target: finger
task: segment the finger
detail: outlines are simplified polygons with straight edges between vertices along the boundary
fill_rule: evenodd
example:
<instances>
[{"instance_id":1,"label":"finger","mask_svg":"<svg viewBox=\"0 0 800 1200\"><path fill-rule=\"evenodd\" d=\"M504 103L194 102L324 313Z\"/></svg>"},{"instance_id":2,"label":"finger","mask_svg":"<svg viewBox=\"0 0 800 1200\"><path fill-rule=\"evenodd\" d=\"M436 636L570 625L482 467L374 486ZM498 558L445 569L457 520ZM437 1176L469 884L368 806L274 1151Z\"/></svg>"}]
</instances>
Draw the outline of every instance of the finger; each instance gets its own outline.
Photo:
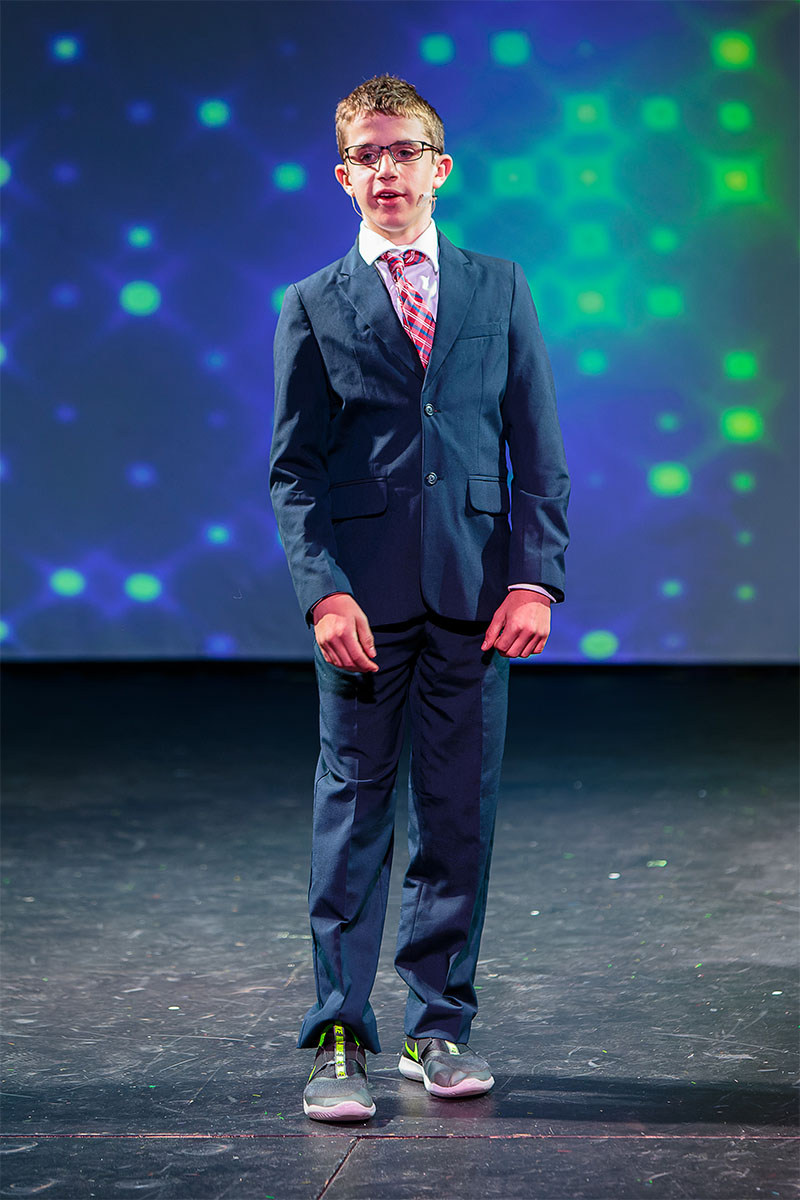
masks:
<instances>
[{"instance_id":1,"label":"finger","mask_svg":"<svg viewBox=\"0 0 800 1200\"><path fill-rule=\"evenodd\" d=\"M496 641L503 629L505 623L503 618L496 615L492 620L486 632L481 648L482 651L488 650L495 645Z\"/></svg>"},{"instance_id":2,"label":"finger","mask_svg":"<svg viewBox=\"0 0 800 1200\"><path fill-rule=\"evenodd\" d=\"M374 657L376 652L374 640L369 623L365 615L361 614L356 617L356 631L359 642L365 651L370 657Z\"/></svg>"},{"instance_id":3,"label":"finger","mask_svg":"<svg viewBox=\"0 0 800 1200\"><path fill-rule=\"evenodd\" d=\"M518 655L518 657L525 658L529 657L532 654L541 653L541 647L537 649L540 640L538 634L530 639Z\"/></svg>"},{"instance_id":4,"label":"finger","mask_svg":"<svg viewBox=\"0 0 800 1200\"><path fill-rule=\"evenodd\" d=\"M343 637L342 659L347 668L356 671L374 673L378 669L377 664L368 658L354 631Z\"/></svg>"}]
</instances>

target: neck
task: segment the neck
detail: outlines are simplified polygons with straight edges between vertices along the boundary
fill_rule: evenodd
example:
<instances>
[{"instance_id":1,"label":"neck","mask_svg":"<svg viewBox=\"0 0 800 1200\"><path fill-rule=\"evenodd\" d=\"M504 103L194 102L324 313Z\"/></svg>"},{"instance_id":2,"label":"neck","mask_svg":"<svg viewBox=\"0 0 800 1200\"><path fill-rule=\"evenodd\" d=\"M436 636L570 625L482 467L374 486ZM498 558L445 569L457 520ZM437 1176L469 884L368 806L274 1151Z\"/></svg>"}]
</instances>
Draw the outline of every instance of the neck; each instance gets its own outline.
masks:
<instances>
[{"instance_id":1,"label":"neck","mask_svg":"<svg viewBox=\"0 0 800 1200\"><path fill-rule=\"evenodd\" d=\"M407 245L413 243L431 224L431 213L429 208L418 221L402 230L392 231L380 228L364 218L364 223L367 228L396 245Z\"/></svg>"}]
</instances>

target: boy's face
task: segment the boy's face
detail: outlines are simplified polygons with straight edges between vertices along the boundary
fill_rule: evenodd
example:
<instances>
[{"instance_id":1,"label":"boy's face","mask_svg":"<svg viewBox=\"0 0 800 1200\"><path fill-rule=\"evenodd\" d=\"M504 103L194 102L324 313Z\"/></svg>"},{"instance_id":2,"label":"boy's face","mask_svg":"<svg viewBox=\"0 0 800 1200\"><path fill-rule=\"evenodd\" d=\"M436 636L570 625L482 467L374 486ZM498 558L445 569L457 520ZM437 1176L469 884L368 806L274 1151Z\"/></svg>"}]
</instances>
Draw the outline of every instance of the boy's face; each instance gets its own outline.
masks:
<instances>
[{"instance_id":1,"label":"boy's face","mask_svg":"<svg viewBox=\"0 0 800 1200\"><path fill-rule=\"evenodd\" d=\"M426 149L416 161L395 163L387 150L383 152L379 161L372 166L365 166L346 161L335 166L336 177L346 192L355 200L368 228L398 245L413 242L430 223L433 196L452 168L452 157ZM420 119L370 112L349 123L346 128L345 147L370 144L387 146L400 141L413 140L430 143Z\"/></svg>"}]
</instances>

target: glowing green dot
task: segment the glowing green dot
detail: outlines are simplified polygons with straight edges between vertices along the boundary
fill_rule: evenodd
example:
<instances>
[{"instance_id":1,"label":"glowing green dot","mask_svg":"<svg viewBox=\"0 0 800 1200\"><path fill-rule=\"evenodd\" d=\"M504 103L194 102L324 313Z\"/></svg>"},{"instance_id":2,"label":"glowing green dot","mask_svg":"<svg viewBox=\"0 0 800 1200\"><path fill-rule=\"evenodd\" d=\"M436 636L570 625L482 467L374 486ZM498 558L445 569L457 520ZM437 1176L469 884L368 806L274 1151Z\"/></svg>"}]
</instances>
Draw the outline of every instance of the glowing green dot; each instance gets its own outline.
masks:
<instances>
[{"instance_id":1,"label":"glowing green dot","mask_svg":"<svg viewBox=\"0 0 800 1200\"><path fill-rule=\"evenodd\" d=\"M0 343L0 366L6 361L7 354L7 350L4 343Z\"/></svg>"},{"instance_id":2,"label":"glowing green dot","mask_svg":"<svg viewBox=\"0 0 800 1200\"><path fill-rule=\"evenodd\" d=\"M677 103L671 97L655 96L644 100L642 104L642 118L645 124L651 128L661 131L675 129L679 123L679 111Z\"/></svg>"},{"instance_id":3,"label":"glowing green dot","mask_svg":"<svg viewBox=\"0 0 800 1200\"><path fill-rule=\"evenodd\" d=\"M198 105L197 114L199 121L208 127L220 127L226 124L230 118L230 108L226 102L218 99L209 99Z\"/></svg>"},{"instance_id":4,"label":"glowing green dot","mask_svg":"<svg viewBox=\"0 0 800 1200\"><path fill-rule=\"evenodd\" d=\"M755 354L748 351L737 350L729 352L724 356L723 363L724 372L729 378L742 379L748 379L756 377L758 373L758 362Z\"/></svg>"},{"instance_id":5,"label":"glowing green dot","mask_svg":"<svg viewBox=\"0 0 800 1200\"><path fill-rule=\"evenodd\" d=\"M757 410L746 408L731 408L722 413L721 420L721 429L724 437L729 440L739 442L750 442L760 440L764 432L763 418Z\"/></svg>"},{"instance_id":6,"label":"glowing green dot","mask_svg":"<svg viewBox=\"0 0 800 1200\"><path fill-rule=\"evenodd\" d=\"M736 540L739 545L746 546L752 545L753 537L752 532L747 530L739 530L736 535Z\"/></svg>"},{"instance_id":7,"label":"glowing green dot","mask_svg":"<svg viewBox=\"0 0 800 1200\"><path fill-rule=\"evenodd\" d=\"M587 633L581 638L579 643L581 651L586 657L596 660L611 658L617 651L619 644L618 638L612 632L605 630L596 630Z\"/></svg>"},{"instance_id":8,"label":"glowing green dot","mask_svg":"<svg viewBox=\"0 0 800 1200\"><path fill-rule=\"evenodd\" d=\"M729 101L720 104L717 111L719 122L722 128L732 132L740 132L751 127L753 119L751 110L747 105L739 101Z\"/></svg>"},{"instance_id":9,"label":"glowing green dot","mask_svg":"<svg viewBox=\"0 0 800 1200\"><path fill-rule=\"evenodd\" d=\"M299 163L282 163L275 167L272 175L273 181L279 189L287 191L296 191L302 189L305 185L307 176L304 168Z\"/></svg>"},{"instance_id":10,"label":"glowing green dot","mask_svg":"<svg viewBox=\"0 0 800 1200\"><path fill-rule=\"evenodd\" d=\"M84 576L78 570L63 568L52 573L49 580L51 589L58 594L64 596L74 596L79 594L85 589L86 583Z\"/></svg>"},{"instance_id":11,"label":"glowing green dot","mask_svg":"<svg viewBox=\"0 0 800 1200\"><path fill-rule=\"evenodd\" d=\"M579 293L576 298L576 303L579 310L584 313L589 314L596 314L601 312L605 309L606 303L605 297L601 292L594 290L587 290Z\"/></svg>"},{"instance_id":12,"label":"glowing green dot","mask_svg":"<svg viewBox=\"0 0 800 1200\"><path fill-rule=\"evenodd\" d=\"M749 67L754 62L755 50L752 39L746 34L736 31L725 31L717 34L713 37L711 47L712 57L717 66L726 69L741 69Z\"/></svg>"},{"instance_id":13,"label":"glowing green dot","mask_svg":"<svg viewBox=\"0 0 800 1200\"><path fill-rule=\"evenodd\" d=\"M680 315L683 311L684 306L682 293L679 289L669 286L659 286L648 290L647 297L648 310L654 315L661 317L672 317Z\"/></svg>"},{"instance_id":14,"label":"glowing green dot","mask_svg":"<svg viewBox=\"0 0 800 1200\"><path fill-rule=\"evenodd\" d=\"M578 121L584 124L590 124L594 123L598 120L599 114L597 106L592 103L581 103L576 108L575 114Z\"/></svg>"},{"instance_id":15,"label":"glowing green dot","mask_svg":"<svg viewBox=\"0 0 800 1200\"><path fill-rule=\"evenodd\" d=\"M442 65L452 61L455 55L455 46L452 38L444 34L431 34L422 38L419 50L421 59L435 65Z\"/></svg>"},{"instance_id":16,"label":"glowing green dot","mask_svg":"<svg viewBox=\"0 0 800 1200\"><path fill-rule=\"evenodd\" d=\"M681 425L681 420L678 414L671 412L664 412L657 415L656 422L658 428L665 432L673 432L679 429Z\"/></svg>"},{"instance_id":17,"label":"glowing green dot","mask_svg":"<svg viewBox=\"0 0 800 1200\"><path fill-rule=\"evenodd\" d=\"M0 643L8 638L10 632L10 628L8 624L5 620L0 620Z\"/></svg>"},{"instance_id":18,"label":"glowing green dot","mask_svg":"<svg viewBox=\"0 0 800 1200\"><path fill-rule=\"evenodd\" d=\"M608 364L607 356L602 351L594 349L587 349L580 352L578 359L578 369L582 374L591 375L598 375L603 373L607 370Z\"/></svg>"},{"instance_id":19,"label":"glowing green dot","mask_svg":"<svg viewBox=\"0 0 800 1200\"><path fill-rule=\"evenodd\" d=\"M669 253L675 250L678 244L679 239L675 231L667 227L657 227L650 231L650 244L653 249L660 253Z\"/></svg>"},{"instance_id":20,"label":"glowing green dot","mask_svg":"<svg viewBox=\"0 0 800 1200\"><path fill-rule=\"evenodd\" d=\"M124 586L125 591L132 599L142 602L148 602L154 600L161 594L162 586L159 580L153 575L145 573L135 573L126 580Z\"/></svg>"},{"instance_id":21,"label":"glowing green dot","mask_svg":"<svg viewBox=\"0 0 800 1200\"><path fill-rule=\"evenodd\" d=\"M734 473L730 478L730 482L731 486L734 490L742 493L749 492L755 489L756 483L755 476L749 472L742 471Z\"/></svg>"},{"instance_id":22,"label":"glowing green dot","mask_svg":"<svg viewBox=\"0 0 800 1200\"><path fill-rule=\"evenodd\" d=\"M735 597L741 602L748 602L754 599L756 594L756 590L754 586L747 584L741 584L735 590Z\"/></svg>"},{"instance_id":23,"label":"glowing green dot","mask_svg":"<svg viewBox=\"0 0 800 1200\"><path fill-rule=\"evenodd\" d=\"M517 66L526 62L530 55L530 42L527 34L520 31L498 32L490 37L490 52L493 59L499 64L507 66Z\"/></svg>"},{"instance_id":24,"label":"glowing green dot","mask_svg":"<svg viewBox=\"0 0 800 1200\"><path fill-rule=\"evenodd\" d=\"M682 494L688 491L691 485L691 478L689 470L684 464L676 462L663 462L653 466L648 473L648 485L655 494L663 496L674 496Z\"/></svg>"},{"instance_id":25,"label":"glowing green dot","mask_svg":"<svg viewBox=\"0 0 800 1200\"><path fill-rule=\"evenodd\" d=\"M271 294L271 306L274 311L279 313L281 309L284 297L288 287L288 285L282 285L275 288Z\"/></svg>"},{"instance_id":26,"label":"glowing green dot","mask_svg":"<svg viewBox=\"0 0 800 1200\"><path fill-rule=\"evenodd\" d=\"M578 178L580 182L587 186L591 186L599 180L599 174L595 169L587 167L582 169L578 174Z\"/></svg>"},{"instance_id":27,"label":"glowing green dot","mask_svg":"<svg viewBox=\"0 0 800 1200\"><path fill-rule=\"evenodd\" d=\"M750 185L750 176L747 170L742 167L733 167L724 171L722 177L723 182L726 188L733 192L740 193L746 192Z\"/></svg>"},{"instance_id":28,"label":"glowing green dot","mask_svg":"<svg viewBox=\"0 0 800 1200\"><path fill-rule=\"evenodd\" d=\"M122 308L132 315L139 316L150 315L159 308L161 301L161 297L158 287L147 281L132 281L122 288L119 297L119 301Z\"/></svg>"},{"instance_id":29,"label":"glowing green dot","mask_svg":"<svg viewBox=\"0 0 800 1200\"><path fill-rule=\"evenodd\" d=\"M10 165L6 159L0 157L0 186L6 185L11 175L11 169Z\"/></svg>"},{"instance_id":30,"label":"glowing green dot","mask_svg":"<svg viewBox=\"0 0 800 1200\"><path fill-rule=\"evenodd\" d=\"M437 226L448 240L457 246L463 246L465 240L463 228L460 224L454 221L437 219Z\"/></svg>"},{"instance_id":31,"label":"glowing green dot","mask_svg":"<svg viewBox=\"0 0 800 1200\"><path fill-rule=\"evenodd\" d=\"M510 158L506 159L496 159L492 161L490 177L492 187L496 194L507 196L517 196L531 194L534 190L534 173L533 164L529 159L521 158Z\"/></svg>"},{"instance_id":32,"label":"glowing green dot","mask_svg":"<svg viewBox=\"0 0 800 1200\"><path fill-rule=\"evenodd\" d=\"M674 579L663 580L660 586L660 590L662 595L668 598L674 598L684 594L684 585L680 580Z\"/></svg>"},{"instance_id":33,"label":"glowing green dot","mask_svg":"<svg viewBox=\"0 0 800 1200\"><path fill-rule=\"evenodd\" d=\"M668 864L668 860L649 860L646 864L648 868L659 868L664 867Z\"/></svg>"},{"instance_id":34,"label":"glowing green dot","mask_svg":"<svg viewBox=\"0 0 800 1200\"><path fill-rule=\"evenodd\" d=\"M152 245L153 237L151 230L144 226L135 226L128 230L127 240L130 246L137 248L142 248Z\"/></svg>"},{"instance_id":35,"label":"glowing green dot","mask_svg":"<svg viewBox=\"0 0 800 1200\"><path fill-rule=\"evenodd\" d=\"M609 252L610 244L608 230L603 224L595 222L582 222L571 226L569 232L570 251L574 255L581 257L595 257L604 255Z\"/></svg>"},{"instance_id":36,"label":"glowing green dot","mask_svg":"<svg viewBox=\"0 0 800 1200\"><path fill-rule=\"evenodd\" d=\"M75 58L78 53L79 43L74 37L68 36L64 36L53 39L51 46L53 56L64 61L68 61Z\"/></svg>"}]
</instances>

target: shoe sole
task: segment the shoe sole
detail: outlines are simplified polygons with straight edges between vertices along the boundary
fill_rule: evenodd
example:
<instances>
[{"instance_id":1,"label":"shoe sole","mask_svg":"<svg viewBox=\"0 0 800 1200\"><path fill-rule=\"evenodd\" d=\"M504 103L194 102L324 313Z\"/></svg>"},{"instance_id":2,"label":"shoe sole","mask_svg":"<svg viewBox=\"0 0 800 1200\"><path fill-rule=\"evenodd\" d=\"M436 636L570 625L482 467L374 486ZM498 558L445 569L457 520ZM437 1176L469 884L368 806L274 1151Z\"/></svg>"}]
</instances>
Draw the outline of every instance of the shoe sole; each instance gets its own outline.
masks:
<instances>
[{"instance_id":1,"label":"shoe sole","mask_svg":"<svg viewBox=\"0 0 800 1200\"><path fill-rule=\"evenodd\" d=\"M343 1101L333 1106L322 1106L310 1104L304 1099L303 1106L305 1115L314 1120L347 1122L354 1121L365 1121L375 1115L376 1107L374 1102L369 1109L355 1101Z\"/></svg>"},{"instance_id":2,"label":"shoe sole","mask_svg":"<svg viewBox=\"0 0 800 1200\"><path fill-rule=\"evenodd\" d=\"M446 1088L431 1082L425 1074L422 1065L402 1056L399 1061L398 1066L399 1071L405 1078L423 1083L428 1093L439 1098L457 1098L484 1094L494 1086L494 1079L491 1075L488 1080L465 1079L450 1088Z\"/></svg>"}]
</instances>

